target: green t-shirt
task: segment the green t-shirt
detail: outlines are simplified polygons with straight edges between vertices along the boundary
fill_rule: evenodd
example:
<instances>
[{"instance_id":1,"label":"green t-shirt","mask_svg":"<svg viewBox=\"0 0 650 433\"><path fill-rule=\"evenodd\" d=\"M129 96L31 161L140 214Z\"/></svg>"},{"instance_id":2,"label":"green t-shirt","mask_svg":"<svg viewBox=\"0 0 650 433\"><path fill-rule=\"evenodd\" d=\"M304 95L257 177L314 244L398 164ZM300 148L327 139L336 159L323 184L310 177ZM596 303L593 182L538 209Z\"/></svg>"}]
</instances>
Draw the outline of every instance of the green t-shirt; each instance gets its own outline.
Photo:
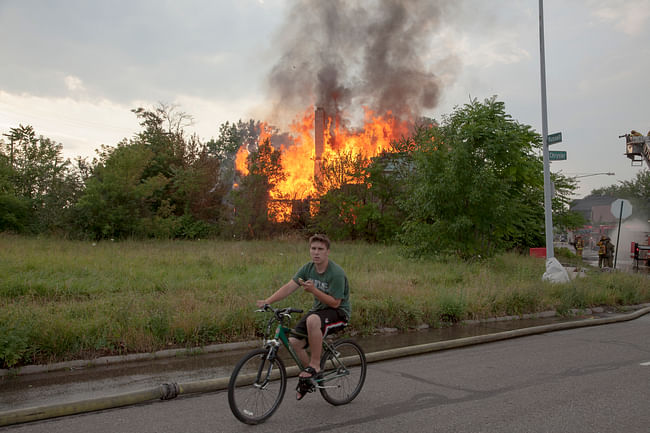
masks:
<instances>
[{"instance_id":1,"label":"green t-shirt","mask_svg":"<svg viewBox=\"0 0 650 433\"><path fill-rule=\"evenodd\" d=\"M333 297L341 300L339 309L343 311L349 320L351 314L349 295L349 287L347 278L342 268L331 260L328 260L328 265L324 273L320 274L317 271L314 263L310 262L302 266L294 276L293 279L297 284L300 277L303 281L313 280L316 288ZM327 305L319 301L318 298L314 297L314 302L310 311L314 311L329 308Z\"/></svg>"}]
</instances>

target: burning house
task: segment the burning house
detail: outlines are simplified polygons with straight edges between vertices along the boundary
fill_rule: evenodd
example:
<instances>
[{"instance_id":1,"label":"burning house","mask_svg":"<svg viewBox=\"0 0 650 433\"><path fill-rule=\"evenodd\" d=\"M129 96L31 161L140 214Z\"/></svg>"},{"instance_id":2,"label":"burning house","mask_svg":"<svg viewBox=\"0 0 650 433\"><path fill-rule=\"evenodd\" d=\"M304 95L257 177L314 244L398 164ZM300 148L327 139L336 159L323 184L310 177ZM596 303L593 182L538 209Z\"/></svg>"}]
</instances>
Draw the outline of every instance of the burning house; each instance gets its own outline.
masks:
<instances>
[{"instance_id":1,"label":"burning house","mask_svg":"<svg viewBox=\"0 0 650 433\"><path fill-rule=\"evenodd\" d=\"M360 156L369 159L391 148L391 142L409 134L412 126L423 110L434 108L437 104L442 80L430 70L442 64L454 64L447 58L433 65L422 58L434 38L437 26L451 7L445 3L420 0L381 0L360 4L343 0L322 1L307 0L296 2L275 43L281 50L280 59L271 71L268 80L270 106L267 117L270 124L279 125L288 132L282 142L273 145L282 151L282 164L286 178L271 191L272 200L301 200L317 196L314 180L319 177L322 161L333 161L341 155ZM237 169L245 173L246 149L241 148L237 160ZM267 139L271 127L259 139Z\"/></svg>"}]
</instances>

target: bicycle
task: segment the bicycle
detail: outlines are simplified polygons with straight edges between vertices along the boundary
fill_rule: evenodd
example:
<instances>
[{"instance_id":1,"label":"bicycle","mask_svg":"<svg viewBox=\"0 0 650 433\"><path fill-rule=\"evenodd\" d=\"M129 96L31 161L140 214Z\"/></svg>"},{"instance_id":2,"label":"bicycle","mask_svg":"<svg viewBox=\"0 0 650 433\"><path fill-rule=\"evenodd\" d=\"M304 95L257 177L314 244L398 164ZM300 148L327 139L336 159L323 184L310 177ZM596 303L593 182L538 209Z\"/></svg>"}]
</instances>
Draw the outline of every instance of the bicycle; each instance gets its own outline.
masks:
<instances>
[{"instance_id":1,"label":"bicycle","mask_svg":"<svg viewBox=\"0 0 650 433\"><path fill-rule=\"evenodd\" d=\"M267 305L255 312L273 312L267 324L263 347L251 351L238 361L231 375L228 387L228 398L230 409L236 418L245 424L258 424L264 422L278 409L286 390L288 372L283 360L278 356L278 351L283 345L297 365L290 370L294 375L305 368L288 340L289 336L306 336L286 326L286 322L291 321L291 313L302 313L302 310L290 308L275 309ZM349 403L361 392L366 376L366 359L363 350L355 341L348 339L341 339L331 342L329 338L323 338L323 354L320 362L321 374L312 379L312 387L309 392L318 389L325 400L335 406ZM274 338L269 338L275 324Z\"/></svg>"}]
</instances>

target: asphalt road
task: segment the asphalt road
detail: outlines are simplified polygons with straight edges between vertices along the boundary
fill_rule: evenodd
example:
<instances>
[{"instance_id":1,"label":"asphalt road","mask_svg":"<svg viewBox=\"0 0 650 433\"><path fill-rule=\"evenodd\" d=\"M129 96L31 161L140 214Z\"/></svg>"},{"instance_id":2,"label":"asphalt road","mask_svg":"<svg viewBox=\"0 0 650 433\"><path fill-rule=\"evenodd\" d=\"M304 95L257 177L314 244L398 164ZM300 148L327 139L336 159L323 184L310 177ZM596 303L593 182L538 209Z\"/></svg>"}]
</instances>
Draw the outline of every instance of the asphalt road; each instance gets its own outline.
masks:
<instances>
[{"instance_id":1,"label":"asphalt road","mask_svg":"<svg viewBox=\"0 0 650 433\"><path fill-rule=\"evenodd\" d=\"M1 432L42 432L52 433L111 432L288 432L484 432L644 432L650 430L650 314L629 322L550 333L384 362L370 364L365 387L359 397L349 405L338 407L329 406L318 394L311 394L298 403L289 391L277 413L263 425L251 427L241 424L230 413L225 392L198 395L87 414L1 428ZM290 390L295 384L295 379L290 381Z\"/></svg>"}]
</instances>

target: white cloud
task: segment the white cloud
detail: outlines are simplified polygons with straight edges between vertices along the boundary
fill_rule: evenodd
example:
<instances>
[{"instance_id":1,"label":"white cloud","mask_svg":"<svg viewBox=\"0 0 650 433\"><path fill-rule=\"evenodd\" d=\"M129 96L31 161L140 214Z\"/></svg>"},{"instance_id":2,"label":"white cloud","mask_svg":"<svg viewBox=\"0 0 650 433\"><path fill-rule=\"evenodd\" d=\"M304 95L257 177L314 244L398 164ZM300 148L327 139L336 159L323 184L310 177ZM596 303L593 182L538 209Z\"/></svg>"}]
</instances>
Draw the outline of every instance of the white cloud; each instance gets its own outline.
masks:
<instances>
[{"instance_id":1,"label":"white cloud","mask_svg":"<svg viewBox=\"0 0 650 433\"><path fill-rule=\"evenodd\" d=\"M85 88L81 79L80 78L75 76L70 75L65 77L64 81L66 86L68 90L75 91L81 91L85 90Z\"/></svg>"},{"instance_id":2,"label":"white cloud","mask_svg":"<svg viewBox=\"0 0 650 433\"><path fill-rule=\"evenodd\" d=\"M473 43L464 38L461 48L466 53L464 57L468 66L473 66L480 65L484 67L490 67L499 64L504 64L506 65L518 63L522 61L528 60L531 56L528 51L517 44L517 38L513 35L508 35L503 38L476 43Z\"/></svg>"},{"instance_id":3,"label":"white cloud","mask_svg":"<svg viewBox=\"0 0 650 433\"><path fill-rule=\"evenodd\" d=\"M248 120L248 118L256 118L254 111L254 107L259 106L263 103L261 99L248 98L232 99L226 101L202 98L188 95L179 95L174 102L178 106L178 110L184 112L193 118L193 125L187 130L198 134L202 140L207 140L218 137L219 126L227 121L232 122L236 122L239 120Z\"/></svg>"},{"instance_id":4,"label":"white cloud","mask_svg":"<svg viewBox=\"0 0 650 433\"><path fill-rule=\"evenodd\" d=\"M0 90L0 131L4 132L21 124L33 126L37 134L45 136L63 144L63 155L70 158L95 156L95 149L99 149L102 145L114 146L123 139L133 137L141 128L139 121L131 110L138 107L151 108L157 105L159 101L132 101L127 104L121 104L105 99L99 100L43 97L26 94L14 94ZM215 100L179 94L173 102L161 101L177 107L177 111L186 113L193 118L193 124L185 130L189 133L195 133L203 140L217 137L220 125L226 121L235 122L241 119L255 118L254 107L263 105L263 101L249 98L222 100Z\"/></svg>"},{"instance_id":5,"label":"white cloud","mask_svg":"<svg viewBox=\"0 0 650 433\"><path fill-rule=\"evenodd\" d=\"M215 54L208 54L199 56L198 59L202 63L210 65L221 65L225 64L228 59L228 55L224 53L217 53Z\"/></svg>"},{"instance_id":6,"label":"white cloud","mask_svg":"<svg viewBox=\"0 0 650 433\"><path fill-rule=\"evenodd\" d=\"M440 43L434 46L432 51L439 59L452 52L460 58L465 66L478 66L486 68L498 65L507 65L529 60L531 55L522 44L521 35L514 30L502 29L490 29L490 37L488 38L481 32L463 30L459 31L457 27L447 27L439 36Z\"/></svg>"},{"instance_id":7,"label":"white cloud","mask_svg":"<svg viewBox=\"0 0 650 433\"><path fill-rule=\"evenodd\" d=\"M37 134L45 136L63 144L64 156L72 158L77 156L88 157L94 156L94 150L100 148L101 144L115 145L124 138L130 137L140 129L136 116L129 109L142 104L135 102L128 106L117 104L107 100L92 101L86 100L75 100L71 98L48 98L25 94L13 94L0 90L0 129L5 131L20 124L33 126Z\"/></svg>"},{"instance_id":8,"label":"white cloud","mask_svg":"<svg viewBox=\"0 0 650 433\"><path fill-rule=\"evenodd\" d=\"M605 22L614 23L614 27L620 31L632 36L640 35L646 27L650 18L650 0L592 0L589 3L592 8L592 13L599 19Z\"/></svg>"}]
</instances>

